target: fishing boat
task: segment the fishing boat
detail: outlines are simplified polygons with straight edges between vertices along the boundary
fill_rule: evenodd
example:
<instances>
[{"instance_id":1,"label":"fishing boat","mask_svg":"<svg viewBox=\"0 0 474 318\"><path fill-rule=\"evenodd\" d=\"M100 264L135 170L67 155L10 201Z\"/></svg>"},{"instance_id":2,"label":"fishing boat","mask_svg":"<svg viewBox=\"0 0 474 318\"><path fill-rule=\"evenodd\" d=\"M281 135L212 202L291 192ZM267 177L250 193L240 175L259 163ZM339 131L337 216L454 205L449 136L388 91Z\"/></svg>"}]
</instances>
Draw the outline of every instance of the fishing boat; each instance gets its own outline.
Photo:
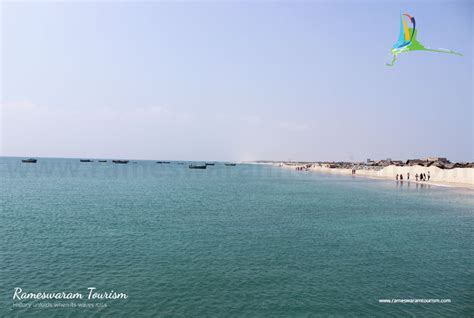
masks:
<instances>
[{"instance_id":1,"label":"fishing boat","mask_svg":"<svg viewBox=\"0 0 474 318\"><path fill-rule=\"evenodd\" d=\"M190 164L189 167L191 169L205 169L208 167L205 165L196 165Z\"/></svg>"},{"instance_id":2,"label":"fishing boat","mask_svg":"<svg viewBox=\"0 0 474 318\"><path fill-rule=\"evenodd\" d=\"M116 164L128 164L129 161L127 160L113 160L112 162Z\"/></svg>"},{"instance_id":3,"label":"fishing boat","mask_svg":"<svg viewBox=\"0 0 474 318\"><path fill-rule=\"evenodd\" d=\"M168 161L158 161L155 163L160 164L170 164L170 162Z\"/></svg>"},{"instance_id":4,"label":"fishing boat","mask_svg":"<svg viewBox=\"0 0 474 318\"><path fill-rule=\"evenodd\" d=\"M107 162L107 160L99 160L97 161L102 163L104 162Z\"/></svg>"},{"instance_id":5,"label":"fishing boat","mask_svg":"<svg viewBox=\"0 0 474 318\"><path fill-rule=\"evenodd\" d=\"M28 159L23 159L22 162L25 163L36 163L37 161L37 159L30 158Z\"/></svg>"},{"instance_id":6,"label":"fishing boat","mask_svg":"<svg viewBox=\"0 0 474 318\"><path fill-rule=\"evenodd\" d=\"M236 166L236 163L225 163L225 166Z\"/></svg>"},{"instance_id":7,"label":"fishing boat","mask_svg":"<svg viewBox=\"0 0 474 318\"><path fill-rule=\"evenodd\" d=\"M85 162L83 163L88 162L93 162L93 160L87 159L80 159L80 162Z\"/></svg>"},{"instance_id":8,"label":"fishing boat","mask_svg":"<svg viewBox=\"0 0 474 318\"><path fill-rule=\"evenodd\" d=\"M214 163L207 163L206 161L205 165L208 166L213 166L216 164Z\"/></svg>"}]
</instances>

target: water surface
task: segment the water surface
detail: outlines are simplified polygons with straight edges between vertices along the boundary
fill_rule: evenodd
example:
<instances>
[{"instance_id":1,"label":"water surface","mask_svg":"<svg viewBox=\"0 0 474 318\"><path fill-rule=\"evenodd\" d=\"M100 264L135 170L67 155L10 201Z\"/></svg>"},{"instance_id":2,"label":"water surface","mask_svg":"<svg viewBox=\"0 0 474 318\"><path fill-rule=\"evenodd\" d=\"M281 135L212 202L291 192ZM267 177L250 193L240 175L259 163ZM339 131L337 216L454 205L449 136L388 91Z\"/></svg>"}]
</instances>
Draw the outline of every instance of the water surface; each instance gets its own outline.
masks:
<instances>
[{"instance_id":1,"label":"water surface","mask_svg":"<svg viewBox=\"0 0 474 318\"><path fill-rule=\"evenodd\" d=\"M79 163L79 159L39 159L38 164L22 164L19 158L0 158L1 221L0 270L1 302L0 316L75 317L92 315L112 317L169 316L241 317L328 316L382 316L469 317L474 313L473 240L473 191L467 190L411 185L385 181L301 172L260 165L242 165L227 167L219 163L204 170L191 170L184 164L157 164L149 160L121 165L110 163ZM128 293L128 300L108 300L102 309L57 308L47 309L13 307L12 295L15 286L30 291L85 291L91 286L104 291L112 290ZM451 304L381 304L378 300L396 298L451 299Z\"/></svg>"}]
</instances>

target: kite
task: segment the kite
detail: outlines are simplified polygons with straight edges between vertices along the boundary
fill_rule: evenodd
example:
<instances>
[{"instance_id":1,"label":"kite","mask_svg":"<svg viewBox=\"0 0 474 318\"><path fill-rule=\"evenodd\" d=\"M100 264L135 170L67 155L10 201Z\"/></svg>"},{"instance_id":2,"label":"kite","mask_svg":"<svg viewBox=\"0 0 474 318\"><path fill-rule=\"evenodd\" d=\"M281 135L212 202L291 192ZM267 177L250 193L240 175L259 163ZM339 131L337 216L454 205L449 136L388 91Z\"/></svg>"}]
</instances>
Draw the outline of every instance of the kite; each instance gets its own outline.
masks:
<instances>
[{"instance_id":1,"label":"kite","mask_svg":"<svg viewBox=\"0 0 474 318\"><path fill-rule=\"evenodd\" d=\"M463 54L446 49L432 49L423 45L416 39L417 35L416 23L415 18L410 15L406 13L400 15L400 30L399 37L396 43L392 46L391 53L393 54L393 58L391 63L386 63L387 66L393 66L396 60L398 55L402 53L406 53L412 51L428 51L433 52L453 54L461 56ZM410 22L411 27L407 26Z\"/></svg>"}]
</instances>

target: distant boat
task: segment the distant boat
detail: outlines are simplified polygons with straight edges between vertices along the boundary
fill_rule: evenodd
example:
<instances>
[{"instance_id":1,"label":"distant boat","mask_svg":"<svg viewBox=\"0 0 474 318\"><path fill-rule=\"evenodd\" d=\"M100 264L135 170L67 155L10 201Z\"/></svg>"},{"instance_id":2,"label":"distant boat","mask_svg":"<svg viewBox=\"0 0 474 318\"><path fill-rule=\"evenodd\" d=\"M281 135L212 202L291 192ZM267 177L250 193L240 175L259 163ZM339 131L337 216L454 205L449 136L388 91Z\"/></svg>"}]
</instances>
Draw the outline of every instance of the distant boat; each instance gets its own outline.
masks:
<instances>
[{"instance_id":1,"label":"distant boat","mask_svg":"<svg viewBox=\"0 0 474 318\"><path fill-rule=\"evenodd\" d=\"M23 159L22 162L25 163L36 163L37 161L37 159L30 158L28 159Z\"/></svg>"},{"instance_id":2,"label":"distant boat","mask_svg":"<svg viewBox=\"0 0 474 318\"><path fill-rule=\"evenodd\" d=\"M196 165L190 164L189 167L191 169L205 169L208 167L205 165Z\"/></svg>"},{"instance_id":3,"label":"distant boat","mask_svg":"<svg viewBox=\"0 0 474 318\"><path fill-rule=\"evenodd\" d=\"M225 166L236 166L236 163L225 163Z\"/></svg>"},{"instance_id":4,"label":"distant boat","mask_svg":"<svg viewBox=\"0 0 474 318\"><path fill-rule=\"evenodd\" d=\"M155 163L162 164L170 164L170 162L168 161L158 161Z\"/></svg>"},{"instance_id":5,"label":"distant boat","mask_svg":"<svg viewBox=\"0 0 474 318\"><path fill-rule=\"evenodd\" d=\"M214 163L207 163L206 161L205 165L208 166L213 166L216 164Z\"/></svg>"},{"instance_id":6,"label":"distant boat","mask_svg":"<svg viewBox=\"0 0 474 318\"><path fill-rule=\"evenodd\" d=\"M107 162L107 160L98 160L98 162Z\"/></svg>"},{"instance_id":7,"label":"distant boat","mask_svg":"<svg viewBox=\"0 0 474 318\"><path fill-rule=\"evenodd\" d=\"M113 160L112 162L116 164L128 164L129 161L127 160Z\"/></svg>"},{"instance_id":8,"label":"distant boat","mask_svg":"<svg viewBox=\"0 0 474 318\"><path fill-rule=\"evenodd\" d=\"M80 159L80 162L93 162L93 160L87 159Z\"/></svg>"}]
</instances>

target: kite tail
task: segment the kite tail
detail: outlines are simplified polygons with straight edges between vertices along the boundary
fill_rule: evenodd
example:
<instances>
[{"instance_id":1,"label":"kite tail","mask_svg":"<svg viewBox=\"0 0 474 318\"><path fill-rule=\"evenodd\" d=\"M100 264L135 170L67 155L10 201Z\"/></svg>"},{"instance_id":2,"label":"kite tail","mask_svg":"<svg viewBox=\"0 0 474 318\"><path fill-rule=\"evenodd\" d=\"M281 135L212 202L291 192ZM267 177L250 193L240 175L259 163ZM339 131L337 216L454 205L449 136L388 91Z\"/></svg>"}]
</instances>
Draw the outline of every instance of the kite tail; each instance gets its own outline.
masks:
<instances>
[{"instance_id":1,"label":"kite tail","mask_svg":"<svg viewBox=\"0 0 474 318\"><path fill-rule=\"evenodd\" d=\"M461 54L461 53L446 49L433 49L425 47L424 49L427 51L442 53L453 54L461 56L463 56L463 54Z\"/></svg>"},{"instance_id":2,"label":"kite tail","mask_svg":"<svg viewBox=\"0 0 474 318\"><path fill-rule=\"evenodd\" d=\"M386 66L393 66L397 58L397 55L395 54L394 53L393 58L390 64L388 63L386 63Z\"/></svg>"}]
</instances>

